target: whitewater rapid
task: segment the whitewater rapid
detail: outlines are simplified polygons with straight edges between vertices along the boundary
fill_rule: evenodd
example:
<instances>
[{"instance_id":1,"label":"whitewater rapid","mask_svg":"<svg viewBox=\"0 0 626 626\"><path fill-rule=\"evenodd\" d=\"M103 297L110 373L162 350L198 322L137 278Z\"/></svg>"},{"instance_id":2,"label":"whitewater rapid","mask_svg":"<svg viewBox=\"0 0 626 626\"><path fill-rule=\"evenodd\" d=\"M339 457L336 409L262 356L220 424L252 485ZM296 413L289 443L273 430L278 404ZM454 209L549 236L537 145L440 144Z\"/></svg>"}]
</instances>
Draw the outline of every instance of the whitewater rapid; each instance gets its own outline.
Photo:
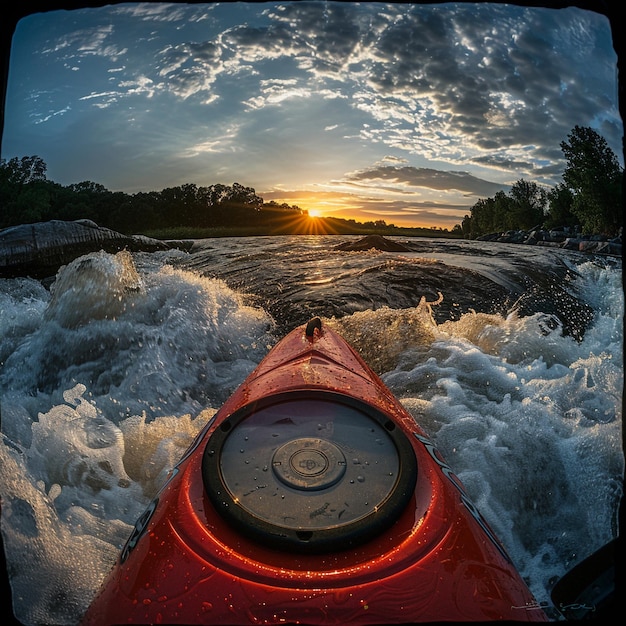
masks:
<instances>
[{"instance_id":1,"label":"whitewater rapid","mask_svg":"<svg viewBox=\"0 0 626 626\"><path fill-rule=\"evenodd\" d=\"M138 518L196 434L281 336L283 328L254 295L204 271L183 268L184 253L138 255L93 253L63 268L50 288L27 278L0 281L0 521L16 616L23 624L77 624ZM551 313L524 315L514 308L498 312L467 310L444 321L437 319L438 298L426 293L411 306L395 308L386 301L326 318L381 375L383 379L434 441L504 545L538 601L550 609L553 583L577 562L618 535L618 508L623 488L624 456L622 451L623 315L622 260L577 257L572 287L593 313L580 341L564 331ZM334 282L338 264L345 268L350 255L360 254L359 260L380 276L390 271L385 253L329 255L309 243L308 261L316 260L303 296ZM245 243L259 258L267 259L264 237ZM211 242L228 258L232 243ZM347 303L359 275L342 294ZM271 265L266 268L268 282L274 279Z\"/></svg>"}]
</instances>

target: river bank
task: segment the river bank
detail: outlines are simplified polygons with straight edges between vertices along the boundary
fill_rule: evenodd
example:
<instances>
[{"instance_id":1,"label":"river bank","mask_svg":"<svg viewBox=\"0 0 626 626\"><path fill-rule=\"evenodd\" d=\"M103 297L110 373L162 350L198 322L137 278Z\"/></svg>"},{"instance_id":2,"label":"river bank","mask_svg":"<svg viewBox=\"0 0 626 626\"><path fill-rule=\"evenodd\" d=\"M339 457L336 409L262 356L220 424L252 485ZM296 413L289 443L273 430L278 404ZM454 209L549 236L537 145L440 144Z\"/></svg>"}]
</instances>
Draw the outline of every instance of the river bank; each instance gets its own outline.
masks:
<instances>
[{"instance_id":1,"label":"river bank","mask_svg":"<svg viewBox=\"0 0 626 626\"><path fill-rule=\"evenodd\" d=\"M538 228L530 231L516 230L488 234L475 238L479 241L496 241L502 243L514 243L552 247L583 252L591 254L605 254L613 256L622 256L622 235L621 231L615 238L600 234L583 234L567 229L559 229L547 230Z\"/></svg>"}]
</instances>

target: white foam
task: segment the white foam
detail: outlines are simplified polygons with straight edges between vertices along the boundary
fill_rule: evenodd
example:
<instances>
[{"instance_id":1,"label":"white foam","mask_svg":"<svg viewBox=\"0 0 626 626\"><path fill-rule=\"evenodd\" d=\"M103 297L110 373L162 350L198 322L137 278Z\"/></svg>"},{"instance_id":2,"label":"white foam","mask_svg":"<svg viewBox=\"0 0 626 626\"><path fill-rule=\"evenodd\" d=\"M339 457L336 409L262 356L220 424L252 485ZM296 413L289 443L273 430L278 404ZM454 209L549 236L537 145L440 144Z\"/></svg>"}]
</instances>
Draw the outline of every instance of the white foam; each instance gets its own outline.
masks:
<instances>
[{"instance_id":1,"label":"white foam","mask_svg":"<svg viewBox=\"0 0 626 626\"><path fill-rule=\"evenodd\" d=\"M116 558L134 522L195 435L273 344L272 319L222 282L164 266L137 270L129 256L98 254L64 268L51 295L32 280L3 281L0 291L2 441L0 445L2 528L12 582L16 616L26 624L76 624ZM576 285L594 308L595 318L581 343L563 335L546 316L506 317L469 313L457 321L436 326L426 302L412 310L377 309L330 321L343 333L377 370L436 443L528 581L538 601L547 602L551 581L614 535L624 467L621 439L623 293L620 268L589 263L580 266Z\"/></svg>"},{"instance_id":2,"label":"white foam","mask_svg":"<svg viewBox=\"0 0 626 626\"><path fill-rule=\"evenodd\" d=\"M458 321L442 324L425 360L419 357L383 375L384 380L429 432L491 526L505 544L522 574L528 578L537 600L550 603L548 591L554 579L617 534L617 509L622 491L624 461L622 439L623 356L622 352L623 296L620 273L591 263L581 266L579 284L597 308L593 324L580 343L543 323L540 315L523 318L467 314Z\"/></svg>"}]
</instances>

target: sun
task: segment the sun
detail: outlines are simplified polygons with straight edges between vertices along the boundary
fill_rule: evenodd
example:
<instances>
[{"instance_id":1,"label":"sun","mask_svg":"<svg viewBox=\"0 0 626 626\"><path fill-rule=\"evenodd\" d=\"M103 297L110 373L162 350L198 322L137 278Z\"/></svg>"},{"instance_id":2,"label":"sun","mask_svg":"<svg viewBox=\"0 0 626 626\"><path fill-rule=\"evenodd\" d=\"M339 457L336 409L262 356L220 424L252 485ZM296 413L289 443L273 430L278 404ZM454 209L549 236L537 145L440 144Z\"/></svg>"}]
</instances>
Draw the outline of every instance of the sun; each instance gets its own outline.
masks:
<instances>
[{"instance_id":1,"label":"sun","mask_svg":"<svg viewBox=\"0 0 626 626\"><path fill-rule=\"evenodd\" d=\"M321 212L317 209L308 209L308 216L311 218L317 218L321 216Z\"/></svg>"}]
</instances>

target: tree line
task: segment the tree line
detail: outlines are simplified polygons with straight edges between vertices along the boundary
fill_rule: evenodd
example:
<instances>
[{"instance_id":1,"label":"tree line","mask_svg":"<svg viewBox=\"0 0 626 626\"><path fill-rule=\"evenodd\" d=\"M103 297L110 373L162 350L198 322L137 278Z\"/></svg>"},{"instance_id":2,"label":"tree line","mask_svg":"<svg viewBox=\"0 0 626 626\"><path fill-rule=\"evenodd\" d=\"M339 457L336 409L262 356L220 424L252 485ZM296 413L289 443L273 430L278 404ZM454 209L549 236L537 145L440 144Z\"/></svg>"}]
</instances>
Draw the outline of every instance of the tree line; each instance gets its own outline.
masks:
<instances>
[{"instance_id":1,"label":"tree line","mask_svg":"<svg viewBox=\"0 0 626 626\"><path fill-rule=\"evenodd\" d=\"M130 194L109 191L103 185L90 181L64 186L47 179L45 162L37 156L19 158L15 157L0 164L0 228L21 224L58 219L65 220L90 219L98 224L126 234L177 227L200 228L221 227L243 222L251 226L262 221L264 208L269 211L288 211L302 214L300 207L266 202L252 189L236 182L231 185L218 184L202 187L190 183L157 191Z\"/></svg>"},{"instance_id":2,"label":"tree line","mask_svg":"<svg viewBox=\"0 0 626 626\"><path fill-rule=\"evenodd\" d=\"M510 192L498 191L493 198L480 199L471 209L471 214L464 217L460 229L464 237L473 238L486 234L516 230L571 228L584 233L614 236L618 234L623 224L623 171L616 156L603 137L591 128L575 126L560 146L566 161L566 166L562 176L563 182L550 189L542 188L536 183L520 179L511 188Z\"/></svg>"},{"instance_id":3,"label":"tree line","mask_svg":"<svg viewBox=\"0 0 626 626\"><path fill-rule=\"evenodd\" d=\"M226 228L243 225L250 230L259 229L270 222L283 223L306 217L308 211L285 203L265 202L253 189L235 182L231 185L217 184L204 187L190 183L157 191L130 194L109 191L103 185L89 181L64 186L47 179L45 162L38 155L0 161L0 228L55 219L67 220L90 219L98 224L126 234L180 228L199 229ZM586 233L617 234L623 223L622 192L623 171L616 156L601 136L592 129L576 126L561 145L567 164L560 183L550 190L522 178L512 186L509 193L500 190L493 198L480 199L451 234L471 238L491 233L538 228L575 227ZM396 228L380 220L371 224L373 228Z\"/></svg>"},{"instance_id":4,"label":"tree line","mask_svg":"<svg viewBox=\"0 0 626 626\"><path fill-rule=\"evenodd\" d=\"M272 201L266 202L250 187L246 187L236 182L231 185L215 184L205 187L189 183L159 191L141 192L130 195L123 192L110 192L103 185L89 181L64 186L46 179L47 166L41 157L30 156L0 161L0 229L12 226L56 219L65 220L89 219L100 225L125 234L141 233L164 238L191 237L198 232L225 234L266 234L331 233L352 234L378 232L388 234L411 234L428 235L434 231L426 228L398 228L381 220L359 223L352 219L320 218L313 222L308 219L308 212L298 206ZM437 235L449 234L447 230L440 230Z\"/></svg>"}]
</instances>

